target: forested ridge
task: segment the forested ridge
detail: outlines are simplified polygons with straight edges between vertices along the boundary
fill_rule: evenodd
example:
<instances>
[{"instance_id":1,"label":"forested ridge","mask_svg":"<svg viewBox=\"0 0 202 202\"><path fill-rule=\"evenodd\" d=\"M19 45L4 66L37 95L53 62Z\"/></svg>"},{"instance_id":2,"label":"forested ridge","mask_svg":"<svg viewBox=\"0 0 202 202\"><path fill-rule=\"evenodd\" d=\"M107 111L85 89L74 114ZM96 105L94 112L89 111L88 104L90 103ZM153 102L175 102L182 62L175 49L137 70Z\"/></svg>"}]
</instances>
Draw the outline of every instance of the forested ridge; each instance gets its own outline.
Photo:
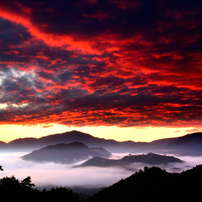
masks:
<instances>
[{"instance_id":1,"label":"forested ridge","mask_svg":"<svg viewBox=\"0 0 202 202\"><path fill-rule=\"evenodd\" d=\"M99 202L103 201L108 202L121 202L125 201L129 202L140 201L146 202L147 201L151 202L152 201L156 202L159 201L170 202L192 201L202 201L202 193L201 195L202 187L202 165L201 165L189 170L179 173L169 173L157 167L150 167L152 168L145 167L143 172L142 169L124 180L121 180L113 185L103 190L88 198L86 202Z\"/></svg>"}]
</instances>

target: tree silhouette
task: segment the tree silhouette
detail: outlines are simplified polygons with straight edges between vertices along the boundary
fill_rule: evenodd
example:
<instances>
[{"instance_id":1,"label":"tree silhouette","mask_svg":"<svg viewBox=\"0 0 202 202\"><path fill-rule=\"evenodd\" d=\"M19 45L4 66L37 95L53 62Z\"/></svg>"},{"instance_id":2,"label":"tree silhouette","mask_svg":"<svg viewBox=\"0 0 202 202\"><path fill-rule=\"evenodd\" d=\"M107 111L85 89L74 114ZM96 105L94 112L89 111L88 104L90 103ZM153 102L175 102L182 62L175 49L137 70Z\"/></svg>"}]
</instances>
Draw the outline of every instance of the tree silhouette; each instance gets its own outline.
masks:
<instances>
[{"instance_id":1,"label":"tree silhouette","mask_svg":"<svg viewBox=\"0 0 202 202\"><path fill-rule=\"evenodd\" d=\"M31 188L36 185L32 183L31 182L31 178L29 175L28 177L22 180L20 184L23 186L21 187L27 187Z\"/></svg>"},{"instance_id":2,"label":"tree silhouette","mask_svg":"<svg viewBox=\"0 0 202 202\"><path fill-rule=\"evenodd\" d=\"M76 193L74 193L70 190L64 187L57 187L52 189L48 191L44 190L43 192L37 189L33 189L33 186L35 186L31 181L31 177L29 176L24 179L20 181L14 177L16 176L12 176L10 177L3 177L0 181L0 202L17 202L15 201L25 202L29 201L30 202L53 202L57 201L62 202L68 202L66 201L73 202L79 202L78 197Z\"/></svg>"}]
</instances>

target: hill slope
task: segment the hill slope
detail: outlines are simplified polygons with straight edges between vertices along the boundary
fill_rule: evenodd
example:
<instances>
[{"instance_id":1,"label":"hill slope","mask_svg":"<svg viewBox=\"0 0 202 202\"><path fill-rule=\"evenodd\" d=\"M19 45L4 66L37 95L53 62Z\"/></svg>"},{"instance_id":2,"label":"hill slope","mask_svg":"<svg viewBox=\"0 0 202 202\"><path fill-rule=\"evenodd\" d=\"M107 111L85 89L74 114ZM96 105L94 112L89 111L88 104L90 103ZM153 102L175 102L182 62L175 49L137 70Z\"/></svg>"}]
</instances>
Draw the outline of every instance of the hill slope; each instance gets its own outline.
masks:
<instances>
[{"instance_id":1,"label":"hill slope","mask_svg":"<svg viewBox=\"0 0 202 202\"><path fill-rule=\"evenodd\" d=\"M195 155L199 156L202 155L202 132L198 132L198 133L187 134L187 135L180 137L174 140L167 144L166 144L165 148L166 148L174 152L179 154L180 155Z\"/></svg>"},{"instance_id":2,"label":"hill slope","mask_svg":"<svg viewBox=\"0 0 202 202\"><path fill-rule=\"evenodd\" d=\"M76 162L76 161L88 159L91 155L91 157L97 156L104 157L109 157L111 154L103 148L99 147L100 148L90 148L82 143L78 142L74 142L74 143L67 144L63 144L51 145L43 148L39 150L36 150L28 154L21 157L22 159L31 161L42 162L51 162L62 163L67 164Z\"/></svg>"},{"instance_id":3,"label":"hill slope","mask_svg":"<svg viewBox=\"0 0 202 202\"><path fill-rule=\"evenodd\" d=\"M103 202L101 201L110 202L119 202L128 201L126 202L141 201L169 202L185 201L202 201L202 193L201 195L202 186L201 182L202 178L202 165L201 165L185 172L178 174L176 173L172 174L160 169L161 168L153 167L149 168L145 167L144 172L142 171L137 172L131 176L97 193L86 200L86 202Z\"/></svg>"}]
</instances>

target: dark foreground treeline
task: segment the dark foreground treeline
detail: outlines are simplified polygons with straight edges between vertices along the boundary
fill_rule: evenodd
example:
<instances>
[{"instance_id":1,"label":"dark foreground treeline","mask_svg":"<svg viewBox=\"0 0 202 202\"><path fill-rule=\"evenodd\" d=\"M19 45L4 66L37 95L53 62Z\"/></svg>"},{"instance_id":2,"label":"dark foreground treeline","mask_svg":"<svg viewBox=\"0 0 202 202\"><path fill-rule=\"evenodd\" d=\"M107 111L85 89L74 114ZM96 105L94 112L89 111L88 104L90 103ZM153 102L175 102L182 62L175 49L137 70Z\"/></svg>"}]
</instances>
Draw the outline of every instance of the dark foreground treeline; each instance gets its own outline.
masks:
<instances>
[{"instance_id":1,"label":"dark foreground treeline","mask_svg":"<svg viewBox=\"0 0 202 202\"><path fill-rule=\"evenodd\" d=\"M150 167L152 168L145 167L143 171L137 172L128 178L122 180L115 184L103 190L88 198L86 202L137 202L141 201L144 202L187 202L202 201L202 165L201 165L181 173L169 173L157 167Z\"/></svg>"},{"instance_id":2,"label":"dark foreground treeline","mask_svg":"<svg viewBox=\"0 0 202 202\"><path fill-rule=\"evenodd\" d=\"M54 188L48 191L44 189L43 191L38 190L34 188L34 184L31 183L31 178L29 177L26 178L20 182L20 181L13 176L11 177L5 177L0 180L0 201L3 202L32 202L79 202L77 194L75 194L70 190L66 188L62 187Z\"/></svg>"},{"instance_id":3,"label":"dark foreground treeline","mask_svg":"<svg viewBox=\"0 0 202 202\"><path fill-rule=\"evenodd\" d=\"M147 202L171 202L186 202L202 201L202 165L200 165L188 170L181 173L169 173L157 167L150 167L152 168L145 167L143 172L142 169L124 180L122 180L111 186L106 188L90 197L85 201L87 202L133 202L138 201ZM21 181L21 182L13 176L11 177L5 177L0 180L0 202L12 202L16 201L23 202L27 201L32 202L34 201L39 202L73 202L82 201L79 195L66 188L54 188L48 191L44 189L43 191L35 189L30 177L28 177Z\"/></svg>"}]
</instances>

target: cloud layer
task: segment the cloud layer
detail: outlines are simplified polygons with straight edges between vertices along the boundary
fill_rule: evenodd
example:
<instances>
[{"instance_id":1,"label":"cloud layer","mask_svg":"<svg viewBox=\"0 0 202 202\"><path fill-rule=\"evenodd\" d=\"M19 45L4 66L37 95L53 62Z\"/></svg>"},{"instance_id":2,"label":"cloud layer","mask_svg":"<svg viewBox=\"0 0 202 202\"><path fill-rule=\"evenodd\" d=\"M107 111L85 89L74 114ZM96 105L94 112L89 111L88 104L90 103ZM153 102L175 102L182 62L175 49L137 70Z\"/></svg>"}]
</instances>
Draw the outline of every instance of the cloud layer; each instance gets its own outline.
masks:
<instances>
[{"instance_id":1,"label":"cloud layer","mask_svg":"<svg viewBox=\"0 0 202 202\"><path fill-rule=\"evenodd\" d=\"M49 185L51 186L82 187L90 188L103 187L109 186L115 183L120 180L128 177L140 169L142 169L146 166L151 166L144 164L138 163L130 165L127 169L122 168L118 167L104 168L95 167L79 168L72 168L72 165L59 164L51 163L35 163L23 160L19 158L23 153L6 153L0 154L1 160L1 164L5 170L1 172L0 178L7 176L9 177L13 175L18 179L21 180L27 177L27 176L31 176L33 182L37 186L45 187ZM191 168L201 163L202 157L178 157L186 163L177 163L165 165L162 164L157 166L167 171L172 173L175 172L181 172ZM119 157L127 154L115 154L115 157ZM76 163L79 165L79 162Z\"/></svg>"},{"instance_id":2,"label":"cloud layer","mask_svg":"<svg viewBox=\"0 0 202 202\"><path fill-rule=\"evenodd\" d=\"M201 126L202 110L202 70L201 41L202 37L201 28L201 4L200 0L184 1L154 0L149 2L145 0L136 1L126 0L101 1L97 0L73 1L62 2L45 0L41 1L9 0L0 3L0 119L0 123L35 124L48 124L55 123L78 126L91 125L144 126Z\"/></svg>"}]
</instances>

